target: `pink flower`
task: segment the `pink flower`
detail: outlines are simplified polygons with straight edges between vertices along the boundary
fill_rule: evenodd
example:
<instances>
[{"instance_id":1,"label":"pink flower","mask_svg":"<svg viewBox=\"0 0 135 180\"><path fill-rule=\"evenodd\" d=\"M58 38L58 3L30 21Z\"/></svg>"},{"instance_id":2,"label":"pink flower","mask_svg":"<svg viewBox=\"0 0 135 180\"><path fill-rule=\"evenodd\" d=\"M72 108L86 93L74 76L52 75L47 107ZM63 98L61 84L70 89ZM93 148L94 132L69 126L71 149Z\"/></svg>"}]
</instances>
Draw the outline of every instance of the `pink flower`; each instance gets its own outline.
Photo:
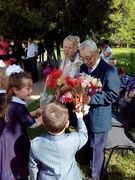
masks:
<instances>
[{"instance_id":1,"label":"pink flower","mask_svg":"<svg viewBox=\"0 0 135 180\"><path fill-rule=\"evenodd\" d=\"M65 94L65 102L72 102L73 101L73 97L72 93L68 92Z\"/></svg>"},{"instance_id":2,"label":"pink flower","mask_svg":"<svg viewBox=\"0 0 135 180\"><path fill-rule=\"evenodd\" d=\"M82 80L82 88L86 88L89 84L89 81L88 80L84 80L83 82Z\"/></svg>"}]
</instances>

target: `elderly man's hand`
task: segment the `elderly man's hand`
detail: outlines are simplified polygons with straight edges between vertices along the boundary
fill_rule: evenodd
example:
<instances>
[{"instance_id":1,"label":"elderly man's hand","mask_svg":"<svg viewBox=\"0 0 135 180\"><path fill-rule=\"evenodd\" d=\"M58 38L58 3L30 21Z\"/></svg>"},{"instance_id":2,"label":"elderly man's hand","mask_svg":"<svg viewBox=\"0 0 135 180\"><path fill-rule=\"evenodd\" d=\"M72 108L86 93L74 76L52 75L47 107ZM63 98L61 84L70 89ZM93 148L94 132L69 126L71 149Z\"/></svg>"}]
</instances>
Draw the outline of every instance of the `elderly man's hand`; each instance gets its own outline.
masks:
<instances>
[{"instance_id":1,"label":"elderly man's hand","mask_svg":"<svg viewBox=\"0 0 135 180\"><path fill-rule=\"evenodd\" d=\"M89 104L91 100L91 97L89 96L84 96L83 99L83 104Z\"/></svg>"}]
</instances>

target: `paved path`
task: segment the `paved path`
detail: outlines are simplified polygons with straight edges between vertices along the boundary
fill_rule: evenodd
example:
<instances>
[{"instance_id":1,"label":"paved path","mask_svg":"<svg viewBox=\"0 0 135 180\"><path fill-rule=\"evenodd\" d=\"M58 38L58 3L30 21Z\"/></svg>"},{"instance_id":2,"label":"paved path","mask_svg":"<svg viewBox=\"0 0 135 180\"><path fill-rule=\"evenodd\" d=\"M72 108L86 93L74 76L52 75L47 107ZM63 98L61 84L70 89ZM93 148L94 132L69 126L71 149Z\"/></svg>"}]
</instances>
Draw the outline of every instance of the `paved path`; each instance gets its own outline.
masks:
<instances>
[{"instance_id":1,"label":"paved path","mask_svg":"<svg viewBox=\"0 0 135 180\"><path fill-rule=\"evenodd\" d=\"M30 104L32 103L36 100L40 98L40 93L44 92L43 91L44 86L45 82L45 75L43 74L43 70L40 63L37 62L37 64L39 75L39 81L37 83L33 83L33 89L32 87L33 91L30 97L30 99L26 101L28 106Z\"/></svg>"}]
</instances>

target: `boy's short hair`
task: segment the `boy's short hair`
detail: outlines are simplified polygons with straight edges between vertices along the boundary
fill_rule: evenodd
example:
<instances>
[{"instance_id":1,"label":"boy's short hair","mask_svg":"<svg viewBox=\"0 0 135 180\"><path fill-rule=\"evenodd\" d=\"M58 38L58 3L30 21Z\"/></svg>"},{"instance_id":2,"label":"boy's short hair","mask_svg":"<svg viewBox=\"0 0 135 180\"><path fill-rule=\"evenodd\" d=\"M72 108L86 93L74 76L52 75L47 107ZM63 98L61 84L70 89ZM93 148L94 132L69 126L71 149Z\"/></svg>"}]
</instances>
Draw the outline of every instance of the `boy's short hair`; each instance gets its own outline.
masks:
<instances>
[{"instance_id":1,"label":"boy's short hair","mask_svg":"<svg viewBox=\"0 0 135 180\"><path fill-rule=\"evenodd\" d=\"M57 102L53 102L49 104L44 108L42 116L43 120L43 123L46 128L48 132L53 133L57 133L55 134L59 133L64 130L65 127L67 122L69 119L68 109L62 104Z\"/></svg>"},{"instance_id":2,"label":"boy's short hair","mask_svg":"<svg viewBox=\"0 0 135 180\"><path fill-rule=\"evenodd\" d=\"M111 60L116 60L117 62L117 58L113 57L112 57L108 59Z\"/></svg>"}]
</instances>

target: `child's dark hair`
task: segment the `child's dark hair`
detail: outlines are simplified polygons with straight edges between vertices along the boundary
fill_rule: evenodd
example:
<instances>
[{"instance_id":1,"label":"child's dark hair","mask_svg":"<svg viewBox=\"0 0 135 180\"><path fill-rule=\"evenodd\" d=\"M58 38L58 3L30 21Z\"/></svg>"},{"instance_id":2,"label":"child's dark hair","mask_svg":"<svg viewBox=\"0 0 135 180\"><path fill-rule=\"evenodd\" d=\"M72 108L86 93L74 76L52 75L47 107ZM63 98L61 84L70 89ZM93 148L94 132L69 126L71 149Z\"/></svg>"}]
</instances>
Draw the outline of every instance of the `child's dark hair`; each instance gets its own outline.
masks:
<instances>
[{"instance_id":1,"label":"child's dark hair","mask_svg":"<svg viewBox=\"0 0 135 180\"><path fill-rule=\"evenodd\" d=\"M48 132L53 133L57 133L55 134L59 133L64 130L64 129L69 118L69 116L67 108L62 104L57 102L53 102L49 104L44 108L42 116L43 120L43 124L44 124Z\"/></svg>"},{"instance_id":2,"label":"child's dark hair","mask_svg":"<svg viewBox=\"0 0 135 180\"><path fill-rule=\"evenodd\" d=\"M5 101L2 108L1 115L4 119L6 119L5 117L8 106L11 101L13 96L15 95L13 91L13 88L16 88L20 90L24 85L22 81L22 79L31 79L31 77L27 72L23 71L22 71L18 73L11 74L8 81L7 88L5 96Z\"/></svg>"}]
</instances>

